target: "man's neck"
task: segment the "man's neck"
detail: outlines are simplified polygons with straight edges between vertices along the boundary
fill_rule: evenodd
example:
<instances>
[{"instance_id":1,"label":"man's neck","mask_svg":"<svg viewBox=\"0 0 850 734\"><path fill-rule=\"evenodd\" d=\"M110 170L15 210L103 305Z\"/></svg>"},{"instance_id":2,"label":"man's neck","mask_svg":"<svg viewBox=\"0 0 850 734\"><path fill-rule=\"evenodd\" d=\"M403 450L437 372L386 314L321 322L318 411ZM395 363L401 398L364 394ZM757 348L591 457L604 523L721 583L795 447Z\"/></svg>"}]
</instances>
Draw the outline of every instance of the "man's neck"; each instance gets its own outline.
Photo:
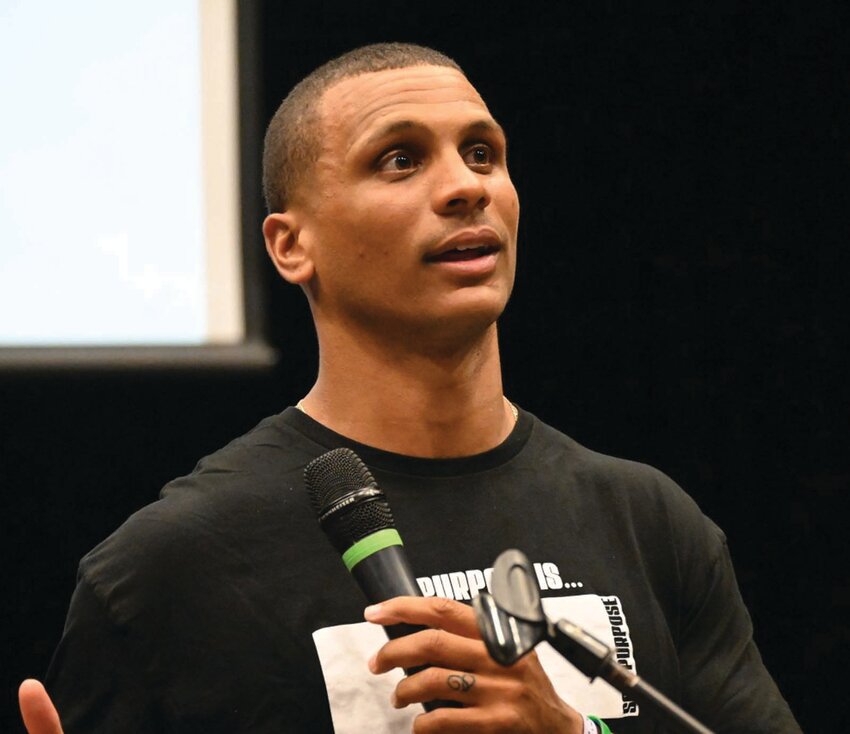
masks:
<instances>
[{"instance_id":1,"label":"man's neck","mask_svg":"<svg viewBox=\"0 0 850 734\"><path fill-rule=\"evenodd\" d=\"M462 349L443 351L436 357L437 350L386 348L376 341L320 339L320 364L318 380L300 405L306 413L327 427L358 442L400 454L433 458L474 455L495 447L505 439L513 428L515 416L511 406L503 397L497 335L495 325Z\"/></svg>"}]
</instances>

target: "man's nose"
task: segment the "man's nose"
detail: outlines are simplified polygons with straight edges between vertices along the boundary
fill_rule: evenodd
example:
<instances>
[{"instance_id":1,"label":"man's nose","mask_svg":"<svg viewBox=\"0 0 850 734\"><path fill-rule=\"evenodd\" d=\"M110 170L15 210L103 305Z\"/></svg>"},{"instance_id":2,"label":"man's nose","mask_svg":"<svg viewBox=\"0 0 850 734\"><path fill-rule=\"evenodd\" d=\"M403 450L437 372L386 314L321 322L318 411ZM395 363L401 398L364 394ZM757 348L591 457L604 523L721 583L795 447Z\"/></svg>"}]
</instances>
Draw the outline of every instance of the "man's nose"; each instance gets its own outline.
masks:
<instances>
[{"instance_id":1,"label":"man's nose","mask_svg":"<svg viewBox=\"0 0 850 734\"><path fill-rule=\"evenodd\" d=\"M434 191L434 208L438 213L447 215L467 213L476 209L483 209L489 205L491 198L487 184L487 175L473 171L457 151L447 156L438 166Z\"/></svg>"}]
</instances>

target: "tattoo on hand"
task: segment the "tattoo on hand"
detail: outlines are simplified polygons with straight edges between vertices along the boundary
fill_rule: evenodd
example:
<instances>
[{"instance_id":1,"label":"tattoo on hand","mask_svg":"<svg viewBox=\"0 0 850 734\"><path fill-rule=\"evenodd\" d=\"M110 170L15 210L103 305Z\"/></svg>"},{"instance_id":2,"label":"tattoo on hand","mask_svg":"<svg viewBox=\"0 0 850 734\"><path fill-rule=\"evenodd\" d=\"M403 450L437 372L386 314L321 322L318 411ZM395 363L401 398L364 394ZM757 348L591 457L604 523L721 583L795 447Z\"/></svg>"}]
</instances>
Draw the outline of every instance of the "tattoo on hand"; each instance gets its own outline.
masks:
<instances>
[{"instance_id":1,"label":"tattoo on hand","mask_svg":"<svg viewBox=\"0 0 850 734\"><path fill-rule=\"evenodd\" d=\"M451 689L466 692L475 685L475 676L471 674L453 674L448 676L447 683Z\"/></svg>"}]
</instances>

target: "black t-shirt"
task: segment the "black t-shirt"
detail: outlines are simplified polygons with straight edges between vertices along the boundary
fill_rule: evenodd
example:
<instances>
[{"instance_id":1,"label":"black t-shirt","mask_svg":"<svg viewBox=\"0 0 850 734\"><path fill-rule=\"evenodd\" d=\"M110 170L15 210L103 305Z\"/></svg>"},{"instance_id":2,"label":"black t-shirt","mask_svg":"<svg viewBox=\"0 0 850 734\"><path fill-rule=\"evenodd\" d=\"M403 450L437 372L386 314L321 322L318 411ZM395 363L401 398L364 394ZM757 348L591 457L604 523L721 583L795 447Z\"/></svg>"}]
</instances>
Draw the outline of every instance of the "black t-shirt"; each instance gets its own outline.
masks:
<instances>
[{"instance_id":1,"label":"black t-shirt","mask_svg":"<svg viewBox=\"0 0 850 734\"><path fill-rule=\"evenodd\" d=\"M361 620L365 600L317 523L302 482L305 464L329 449L347 445L359 454L386 492L422 593L466 600L486 586L493 561L505 548L518 547L532 560L549 616L570 617L614 648L617 658L718 732L765 733L800 732L752 642L750 621L740 597L722 533L670 479L650 467L593 453L522 410L514 432L500 446L477 456L442 460L407 457L356 444L290 407L200 462L192 474L167 484L158 501L138 512L82 560L66 626L46 680L68 734L99 732L169 732L404 731L420 707L397 712L387 703L394 678L369 675L365 661L381 644L383 631ZM543 644L540 657L561 696L583 713L601 715L617 734L664 731L646 710L598 680L592 684Z\"/></svg>"}]
</instances>

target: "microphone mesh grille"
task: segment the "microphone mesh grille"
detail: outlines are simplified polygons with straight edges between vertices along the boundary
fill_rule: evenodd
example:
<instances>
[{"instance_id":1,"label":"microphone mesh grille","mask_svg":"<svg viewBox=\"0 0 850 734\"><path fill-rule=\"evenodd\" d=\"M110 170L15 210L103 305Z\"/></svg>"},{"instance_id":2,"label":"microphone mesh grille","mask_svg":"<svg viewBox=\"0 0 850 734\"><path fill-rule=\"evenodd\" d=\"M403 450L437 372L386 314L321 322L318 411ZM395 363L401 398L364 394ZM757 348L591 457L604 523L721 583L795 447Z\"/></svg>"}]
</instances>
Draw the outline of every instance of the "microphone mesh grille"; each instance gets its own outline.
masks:
<instances>
[{"instance_id":1,"label":"microphone mesh grille","mask_svg":"<svg viewBox=\"0 0 850 734\"><path fill-rule=\"evenodd\" d=\"M305 482L314 511L320 517L339 500L354 491L365 488L378 488L369 470L354 451L340 447L317 457L305 467ZM377 531L395 527L392 514L385 497L382 493L376 498L357 501L334 513L321 526L341 554L360 539Z\"/></svg>"}]
</instances>

